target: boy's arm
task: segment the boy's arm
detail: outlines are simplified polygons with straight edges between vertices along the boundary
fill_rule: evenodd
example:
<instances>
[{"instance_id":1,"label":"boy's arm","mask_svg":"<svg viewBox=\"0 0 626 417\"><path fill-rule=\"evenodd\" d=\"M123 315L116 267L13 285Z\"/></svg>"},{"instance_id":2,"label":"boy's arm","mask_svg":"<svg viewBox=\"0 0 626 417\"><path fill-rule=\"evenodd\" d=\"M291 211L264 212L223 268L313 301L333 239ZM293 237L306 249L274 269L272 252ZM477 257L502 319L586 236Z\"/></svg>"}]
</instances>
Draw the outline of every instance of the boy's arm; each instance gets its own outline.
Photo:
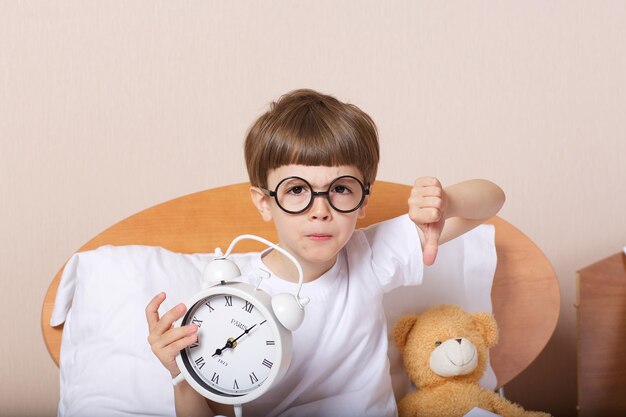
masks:
<instances>
[{"instance_id":1,"label":"boy's arm","mask_svg":"<svg viewBox=\"0 0 626 417\"><path fill-rule=\"evenodd\" d=\"M432 265L436 259L438 245L453 239L472 229L495 215L504 204L505 198L504 192L495 184L489 181L479 179L466 181L444 188L436 178L428 177L422 177L415 181L409 200L409 215L412 221L416 224L422 244L425 265Z\"/></svg>"},{"instance_id":2,"label":"boy's arm","mask_svg":"<svg viewBox=\"0 0 626 417\"><path fill-rule=\"evenodd\" d=\"M205 398L192 388L186 381L182 381L175 386L174 391L176 416L180 417L193 416L215 416L214 411L209 406Z\"/></svg>"},{"instance_id":3,"label":"boy's arm","mask_svg":"<svg viewBox=\"0 0 626 417\"><path fill-rule=\"evenodd\" d=\"M181 417L189 417L228 416L234 416L234 411L232 406L214 403L202 396L189 385L186 381L182 381L175 386L174 391L176 416Z\"/></svg>"}]
</instances>

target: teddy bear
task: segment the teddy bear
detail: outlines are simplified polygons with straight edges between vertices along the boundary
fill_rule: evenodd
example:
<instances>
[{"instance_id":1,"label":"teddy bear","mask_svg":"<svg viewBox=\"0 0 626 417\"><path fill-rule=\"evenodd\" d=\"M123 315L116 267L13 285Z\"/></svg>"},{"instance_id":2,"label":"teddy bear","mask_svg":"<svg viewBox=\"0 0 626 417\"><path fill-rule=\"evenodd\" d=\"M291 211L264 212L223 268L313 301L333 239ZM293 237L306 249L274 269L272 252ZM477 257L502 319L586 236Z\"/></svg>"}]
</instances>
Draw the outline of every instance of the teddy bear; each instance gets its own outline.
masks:
<instances>
[{"instance_id":1,"label":"teddy bear","mask_svg":"<svg viewBox=\"0 0 626 417\"><path fill-rule=\"evenodd\" d=\"M417 390L408 394L401 399L398 405L399 417L462 417L475 407L483 409L504 417L549 417L548 413L527 411L496 393L480 386L479 381L485 370L487 361L488 349L495 345L498 339L498 327L493 315L484 312L470 313L455 305L441 305L427 310L419 315L405 316L399 319L393 330L393 338L402 356L405 370Z\"/></svg>"}]
</instances>

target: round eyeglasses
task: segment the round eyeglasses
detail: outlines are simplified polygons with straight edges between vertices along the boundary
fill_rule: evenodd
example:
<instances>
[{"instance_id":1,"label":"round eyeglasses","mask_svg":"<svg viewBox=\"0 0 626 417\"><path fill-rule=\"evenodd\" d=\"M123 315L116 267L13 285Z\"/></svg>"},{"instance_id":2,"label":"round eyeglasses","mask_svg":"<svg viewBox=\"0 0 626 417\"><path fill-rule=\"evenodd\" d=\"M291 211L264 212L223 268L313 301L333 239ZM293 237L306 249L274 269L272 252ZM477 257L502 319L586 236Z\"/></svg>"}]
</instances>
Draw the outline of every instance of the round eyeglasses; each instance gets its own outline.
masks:
<instances>
[{"instance_id":1,"label":"round eyeglasses","mask_svg":"<svg viewBox=\"0 0 626 417\"><path fill-rule=\"evenodd\" d=\"M366 188L360 180L352 176L342 176L333 180L326 191L314 191L311 185L305 179L295 176L282 179L274 191L262 189L266 194L274 198L279 207L284 211L291 214L299 214L304 212L312 206L314 198L318 196L325 196L333 209L341 213L349 213L358 209L363 203L365 196L369 194L369 186Z\"/></svg>"}]
</instances>

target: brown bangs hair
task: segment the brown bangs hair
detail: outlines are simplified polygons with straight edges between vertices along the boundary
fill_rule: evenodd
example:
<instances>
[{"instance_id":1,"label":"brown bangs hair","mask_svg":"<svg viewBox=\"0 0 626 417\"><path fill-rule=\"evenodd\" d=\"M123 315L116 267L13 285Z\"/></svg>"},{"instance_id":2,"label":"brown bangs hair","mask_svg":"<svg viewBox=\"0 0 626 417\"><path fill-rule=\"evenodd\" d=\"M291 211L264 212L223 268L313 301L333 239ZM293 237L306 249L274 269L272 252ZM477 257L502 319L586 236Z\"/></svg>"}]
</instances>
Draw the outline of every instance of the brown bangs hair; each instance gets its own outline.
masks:
<instances>
[{"instance_id":1,"label":"brown bangs hair","mask_svg":"<svg viewBox=\"0 0 626 417\"><path fill-rule=\"evenodd\" d=\"M312 166L329 166L352 165L359 169L367 186L375 181L379 158L379 148L377 130L373 120L357 106L341 102L334 97L306 89L300 89L284 95L270 105L270 109L256 120L249 130L245 142L245 158L251 185L267 188L267 175L269 171L284 165L294 164Z\"/></svg>"}]
</instances>

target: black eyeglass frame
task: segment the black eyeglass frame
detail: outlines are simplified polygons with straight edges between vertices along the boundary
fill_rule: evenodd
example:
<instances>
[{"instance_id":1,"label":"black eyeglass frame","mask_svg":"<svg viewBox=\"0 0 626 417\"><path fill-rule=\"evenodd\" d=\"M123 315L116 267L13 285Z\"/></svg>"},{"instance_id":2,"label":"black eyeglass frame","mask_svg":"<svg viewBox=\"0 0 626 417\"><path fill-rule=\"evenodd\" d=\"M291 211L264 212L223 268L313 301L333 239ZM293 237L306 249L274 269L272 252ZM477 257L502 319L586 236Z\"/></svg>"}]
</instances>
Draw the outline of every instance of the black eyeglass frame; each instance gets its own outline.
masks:
<instances>
[{"instance_id":1,"label":"black eyeglass frame","mask_svg":"<svg viewBox=\"0 0 626 417\"><path fill-rule=\"evenodd\" d=\"M336 211L344 214L353 212L359 209L362 205L366 196L370 194L370 185L365 186L362 181L355 177L350 175L345 175L336 178L330 183L328 189L325 191L313 191L313 188L309 182L302 178L297 176L292 176L282 179L277 185L274 191L264 188L260 188L265 194L274 198L279 208L285 212L291 214L300 214L307 211L312 205L316 196L325 196L331 208L332 208ZM311 197L309 202L303 209L296 211L287 210L281 205L278 199L278 194L277 192L283 182L292 179L297 179L302 181L311 189ZM330 192L334 183L343 178L350 178L355 180L361 188L362 194L360 201L353 209L347 210L341 210L334 206L330 198Z\"/></svg>"}]
</instances>

